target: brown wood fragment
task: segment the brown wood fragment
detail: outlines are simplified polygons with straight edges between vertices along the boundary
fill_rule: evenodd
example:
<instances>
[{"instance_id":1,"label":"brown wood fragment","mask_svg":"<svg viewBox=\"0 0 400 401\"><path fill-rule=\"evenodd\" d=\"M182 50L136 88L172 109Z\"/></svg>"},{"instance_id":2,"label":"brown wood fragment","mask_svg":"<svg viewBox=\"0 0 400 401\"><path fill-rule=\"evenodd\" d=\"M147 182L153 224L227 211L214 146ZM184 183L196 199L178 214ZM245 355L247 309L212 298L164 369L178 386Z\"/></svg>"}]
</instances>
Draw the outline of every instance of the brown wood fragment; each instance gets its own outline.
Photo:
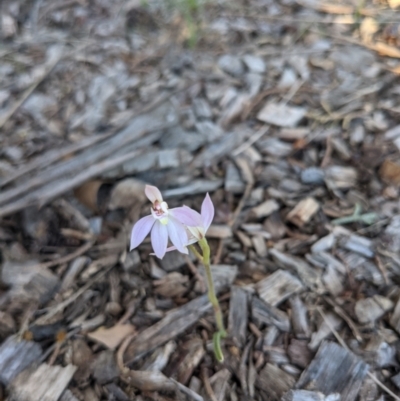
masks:
<instances>
[{"instance_id":1,"label":"brown wood fragment","mask_svg":"<svg viewBox=\"0 0 400 401\"><path fill-rule=\"evenodd\" d=\"M7 339L0 347L0 382L6 386L20 373L27 368L34 362L38 360L42 355L41 347L36 343L30 341L20 340L13 336Z\"/></svg>"},{"instance_id":2,"label":"brown wood fragment","mask_svg":"<svg viewBox=\"0 0 400 401\"><path fill-rule=\"evenodd\" d=\"M292 363L302 368L306 368L310 362L312 358L313 354L308 347L307 340L300 340L293 338L291 341L287 351L291 362Z\"/></svg>"},{"instance_id":3,"label":"brown wood fragment","mask_svg":"<svg viewBox=\"0 0 400 401\"><path fill-rule=\"evenodd\" d=\"M76 370L76 367L72 365L67 365L66 367L56 366L50 366L46 364L42 364L37 368L29 369L21 373L11 384L9 388L10 394L9 401L35 401L39 400L44 401L57 401L68 385Z\"/></svg>"},{"instance_id":4,"label":"brown wood fragment","mask_svg":"<svg viewBox=\"0 0 400 401\"><path fill-rule=\"evenodd\" d=\"M260 281L256 284L256 289L260 297L266 302L274 306L278 305L291 296L291 295L304 289L303 284L294 276L288 272L284 270L278 270L272 274L264 279Z\"/></svg>"},{"instance_id":5,"label":"brown wood fragment","mask_svg":"<svg viewBox=\"0 0 400 401\"><path fill-rule=\"evenodd\" d=\"M249 297L247 292L243 289L239 287L234 286L231 291L230 304L228 323L228 331L229 335L239 347L243 346L246 339L248 318L248 301Z\"/></svg>"},{"instance_id":6,"label":"brown wood fragment","mask_svg":"<svg viewBox=\"0 0 400 401\"><path fill-rule=\"evenodd\" d=\"M355 399L361 387L363 381L368 371L368 365L363 361L347 350L335 343L331 342L324 342L320 347L316 355L311 363L301 376L295 388L320 391L326 395L338 392L341 396L341 401L351 401Z\"/></svg>"},{"instance_id":7,"label":"brown wood fragment","mask_svg":"<svg viewBox=\"0 0 400 401\"><path fill-rule=\"evenodd\" d=\"M182 349L184 353L185 351L185 356L180 360L176 370L176 377L178 381L184 385L188 383L191 378L194 371L198 366L203 358L206 352L203 343L201 339L196 337L190 340L183 344Z\"/></svg>"},{"instance_id":8,"label":"brown wood fragment","mask_svg":"<svg viewBox=\"0 0 400 401\"><path fill-rule=\"evenodd\" d=\"M263 301L256 297L253 297L251 304L252 315L252 319L260 323L268 325L274 325L280 330L285 332L289 332L290 328L290 323L289 318L286 313L267 303Z\"/></svg>"},{"instance_id":9,"label":"brown wood fragment","mask_svg":"<svg viewBox=\"0 0 400 401\"><path fill-rule=\"evenodd\" d=\"M388 183L395 185L400 185L400 165L390 160L386 159L383 163L379 171L380 176L382 180Z\"/></svg>"},{"instance_id":10,"label":"brown wood fragment","mask_svg":"<svg viewBox=\"0 0 400 401\"><path fill-rule=\"evenodd\" d=\"M264 369L260 373L256 381L256 386L260 388L266 392L268 396L271 401L279 401L283 395L285 393L294 386L295 382L295 378L277 367L269 363L267 363Z\"/></svg>"},{"instance_id":11,"label":"brown wood fragment","mask_svg":"<svg viewBox=\"0 0 400 401\"><path fill-rule=\"evenodd\" d=\"M319 206L318 202L313 198L306 198L298 203L295 208L291 210L287 216L288 220L299 227L301 227L305 224L308 223L318 210Z\"/></svg>"}]
</instances>

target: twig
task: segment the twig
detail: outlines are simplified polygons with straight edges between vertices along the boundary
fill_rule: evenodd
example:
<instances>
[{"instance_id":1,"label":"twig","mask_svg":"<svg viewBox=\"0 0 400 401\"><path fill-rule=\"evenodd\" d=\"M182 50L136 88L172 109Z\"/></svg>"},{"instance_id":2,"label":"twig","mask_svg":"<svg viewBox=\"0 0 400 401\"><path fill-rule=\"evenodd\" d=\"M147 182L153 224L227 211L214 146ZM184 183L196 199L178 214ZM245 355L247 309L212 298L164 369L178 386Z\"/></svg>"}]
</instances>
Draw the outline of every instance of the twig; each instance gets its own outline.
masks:
<instances>
[{"instance_id":1,"label":"twig","mask_svg":"<svg viewBox=\"0 0 400 401\"><path fill-rule=\"evenodd\" d=\"M286 95L285 95L280 103L280 105L284 106L285 105L289 102L298 91L304 83L304 80L296 80Z\"/></svg>"},{"instance_id":2,"label":"twig","mask_svg":"<svg viewBox=\"0 0 400 401\"><path fill-rule=\"evenodd\" d=\"M264 126L250 136L250 138L236 149L233 153L234 157L239 155L241 153L247 149L260 139L263 136L268 132L269 128L269 126Z\"/></svg>"},{"instance_id":3,"label":"twig","mask_svg":"<svg viewBox=\"0 0 400 401\"><path fill-rule=\"evenodd\" d=\"M135 338L137 334L136 332L127 336L122 343L118 349L116 356L117 364L121 371L122 372L130 371L125 366L123 358L126 350L129 345L134 338Z\"/></svg>"},{"instance_id":4,"label":"twig","mask_svg":"<svg viewBox=\"0 0 400 401\"><path fill-rule=\"evenodd\" d=\"M224 241L223 239L220 239L218 245L217 251L215 255L213 260L213 264L217 265L218 264L219 264L222 254L223 249Z\"/></svg>"},{"instance_id":5,"label":"twig","mask_svg":"<svg viewBox=\"0 0 400 401\"><path fill-rule=\"evenodd\" d=\"M60 150L56 149L39 156L29 163L28 164L12 173L0 181L0 188L8 184L26 174L31 173L38 168L42 168L46 167L50 165L57 160L61 160L67 156L79 151L83 150L111 136L114 133L108 133L106 134L93 136L89 138L83 140L78 143L75 143Z\"/></svg>"},{"instance_id":6,"label":"twig","mask_svg":"<svg viewBox=\"0 0 400 401\"><path fill-rule=\"evenodd\" d=\"M376 254L375 260L378 266L378 267L381 272L384 279L386 285L390 284L389 283L387 272L385 265L382 262L379 256L377 255Z\"/></svg>"},{"instance_id":7,"label":"twig","mask_svg":"<svg viewBox=\"0 0 400 401\"><path fill-rule=\"evenodd\" d=\"M239 202L239 203L234 212L228 224L230 227L234 227L236 223L237 219L243 208L247 199L249 196L253 187L253 183L248 183L250 184L247 184L243 195Z\"/></svg>"},{"instance_id":8,"label":"twig","mask_svg":"<svg viewBox=\"0 0 400 401\"><path fill-rule=\"evenodd\" d=\"M328 165L331 158L332 151L331 136L329 135L326 139L326 150L320 166L322 168L326 167Z\"/></svg>"},{"instance_id":9,"label":"twig","mask_svg":"<svg viewBox=\"0 0 400 401\"><path fill-rule=\"evenodd\" d=\"M42 263L32 266L32 268L41 268L41 269L53 267L62 264L66 263L80 256L90 249L93 245L95 241L90 241L85 244L79 248L74 252L58 259L47 262Z\"/></svg>"},{"instance_id":10,"label":"twig","mask_svg":"<svg viewBox=\"0 0 400 401\"><path fill-rule=\"evenodd\" d=\"M195 401L204 401L203 397L202 397L189 388L180 383L174 379L173 378L169 378L170 381L175 384L180 391Z\"/></svg>"},{"instance_id":11,"label":"twig","mask_svg":"<svg viewBox=\"0 0 400 401\"><path fill-rule=\"evenodd\" d=\"M334 309L335 313L337 313L347 324L351 330L354 336L357 340L358 342L362 342L363 341L362 336L359 330L356 325L343 309L332 300L330 298L326 297L325 296L325 301L331 305Z\"/></svg>"},{"instance_id":12,"label":"twig","mask_svg":"<svg viewBox=\"0 0 400 401\"><path fill-rule=\"evenodd\" d=\"M201 375L203 382L205 390L207 394L212 401L218 401L214 392L211 386L207 372L207 368L205 367L203 367L201 371Z\"/></svg>"}]
</instances>

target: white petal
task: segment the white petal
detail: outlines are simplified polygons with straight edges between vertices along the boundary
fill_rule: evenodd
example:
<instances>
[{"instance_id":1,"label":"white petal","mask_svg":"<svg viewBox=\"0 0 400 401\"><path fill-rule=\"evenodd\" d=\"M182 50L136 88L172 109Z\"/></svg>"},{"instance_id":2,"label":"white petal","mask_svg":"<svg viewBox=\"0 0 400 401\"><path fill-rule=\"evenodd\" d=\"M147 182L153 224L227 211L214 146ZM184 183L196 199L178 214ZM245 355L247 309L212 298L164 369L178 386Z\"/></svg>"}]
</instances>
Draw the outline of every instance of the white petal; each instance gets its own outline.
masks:
<instances>
[{"instance_id":1,"label":"white petal","mask_svg":"<svg viewBox=\"0 0 400 401\"><path fill-rule=\"evenodd\" d=\"M137 247L144 239L149 233L155 222L154 218L150 215L142 218L135 224L132 230L131 238L130 249L131 250Z\"/></svg>"},{"instance_id":2,"label":"white petal","mask_svg":"<svg viewBox=\"0 0 400 401\"><path fill-rule=\"evenodd\" d=\"M188 251L186 247L188 241L188 237L184 226L178 221L174 218L170 216L167 226L169 236L172 243L177 249L180 253L187 253Z\"/></svg>"},{"instance_id":3,"label":"white petal","mask_svg":"<svg viewBox=\"0 0 400 401\"><path fill-rule=\"evenodd\" d=\"M153 227L151 234L151 238L153 249L157 257L161 259L164 257L166 251L168 240L168 231L166 225L163 225L160 221L156 221Z\"/></svg>"}]
</instances>

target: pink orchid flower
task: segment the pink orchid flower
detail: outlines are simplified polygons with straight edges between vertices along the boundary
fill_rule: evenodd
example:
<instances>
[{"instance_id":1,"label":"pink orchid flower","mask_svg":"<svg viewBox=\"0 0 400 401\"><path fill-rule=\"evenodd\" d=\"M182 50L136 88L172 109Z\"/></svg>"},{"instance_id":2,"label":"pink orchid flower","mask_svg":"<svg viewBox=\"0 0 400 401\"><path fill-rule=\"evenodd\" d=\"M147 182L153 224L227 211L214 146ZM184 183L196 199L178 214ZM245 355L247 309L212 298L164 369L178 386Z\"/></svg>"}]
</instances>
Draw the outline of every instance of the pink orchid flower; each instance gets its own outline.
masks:
<instances>
[{"instance_id":1,"label":"pink orchid flower","mask_svg":"<svg viewBox=\"0 0 400 401\"><path fill-rule=\"evenodd\" d=\"M152 202L151 215L141 218L134 226L132 230L131 239L130 250L136 248L145 238L151 232L151 240L155 255L162 260L167 250L168 242L168 238L177 250L182 253L188 254L187 246L189 239L186 227L191 226L195 227L202 223L198 213L186 206L169 209L167 203L163 201L160 191L155 186L146 185L145 189L145 193L148 199Z\"/></svg>"},{"instance_id":2,"label":"pink orchid flower","mask_svg":"<svg viewBox=\"0 0 400 401\"><path fill-rule=\"evenodd\" d=\"M186 211L190 210L191 216L196 217L197 224L193 226L194 225L186 225L187 236L188 240L185 246L187 254L187 249L186 247L195 243L204 238L206 233L209 228L214 217L214 207L210 197L208 193L207 193L202 203L201 210L201 214L186 206L181 207ZM176 245L171 247L167 248L167 252L169 252L177 249Z\"/></svg>"}]
</instances>

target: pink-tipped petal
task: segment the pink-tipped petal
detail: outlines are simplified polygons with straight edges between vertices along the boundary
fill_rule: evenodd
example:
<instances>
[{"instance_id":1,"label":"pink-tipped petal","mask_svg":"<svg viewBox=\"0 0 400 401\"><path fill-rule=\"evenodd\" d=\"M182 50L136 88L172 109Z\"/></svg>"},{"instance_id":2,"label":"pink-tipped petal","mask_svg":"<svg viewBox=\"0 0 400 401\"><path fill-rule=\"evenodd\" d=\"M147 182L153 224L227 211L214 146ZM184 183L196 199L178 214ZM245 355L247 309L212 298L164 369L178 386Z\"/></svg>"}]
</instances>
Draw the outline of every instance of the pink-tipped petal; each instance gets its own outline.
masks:
<instances>
[{"instance_id":1,"label":"pink-tipped petal","mask_svg":"<svg viewBox=\"0 0 400 401\"><path fill-rule=\"evenodd\" d=\"M157 187L149 185L146 185L145 188L145 193L150 202L154 204L156 200L157 201L161 203L163 200L161 193Z\"/></svg>"},{"instance_id":2,"label":"pink-tipped petal","mask_svg":"<svg viewBox=\"0 0 400 401\"><path fill-rule=\"evenodd\" d=\"M184 227L180 222L171 217L168 222L167 226L169 238L178 251L182 253L188 253L186 246L188 240L188 236Z\"/></svg>"},{"instance_id":3,"label":"pink-tipped petal","mask_svg":"<svg viewBox=\"0 0 400 401\"><path fill-rule=\"evenodd\" d=\"M207 192L206 196L203 201L201 208L201 215L203 223L204 230L207 231L214 217L214 206L208 193Z\"/></svg>"},{"instance_id":4,"label":"pink-tipped petal","mask_svg":"<svg viewBox=\"0 0 400 401\"><path fill-rule=\"evenodd\" d=\"M169 214L172 216L177 220L183 224L187 226L197 226L202 225L202 219L200 214L196 211L186 206L184 206L175 208L169 210Z\"/></svg>"},{"instance_id":5,"label":"pink-tipped petal","mask_svg":"<svg viewBox=\"0 0 400 401\"><path fill-rule=\"evenodd\" d=\"M164 256L167 248L168 238L168 233L167 226L162 224L160 221L156 221L153 227L151 234L151 240L154 252L158 258L162 259Z\"/></svg>"},{"instance_id":6,"label":"pink-tipped petal","mask_svg":"<svg viewBox=\"0 0 400 401\"><path fill-rule=\"evenodd\" d=\"M141 218L136 224L135 224L132 230L130 246L130 250L131 250L137 247L144 239L149 233L155 222L155 220L152 215Z\"/></svg>"}]
</instances>

